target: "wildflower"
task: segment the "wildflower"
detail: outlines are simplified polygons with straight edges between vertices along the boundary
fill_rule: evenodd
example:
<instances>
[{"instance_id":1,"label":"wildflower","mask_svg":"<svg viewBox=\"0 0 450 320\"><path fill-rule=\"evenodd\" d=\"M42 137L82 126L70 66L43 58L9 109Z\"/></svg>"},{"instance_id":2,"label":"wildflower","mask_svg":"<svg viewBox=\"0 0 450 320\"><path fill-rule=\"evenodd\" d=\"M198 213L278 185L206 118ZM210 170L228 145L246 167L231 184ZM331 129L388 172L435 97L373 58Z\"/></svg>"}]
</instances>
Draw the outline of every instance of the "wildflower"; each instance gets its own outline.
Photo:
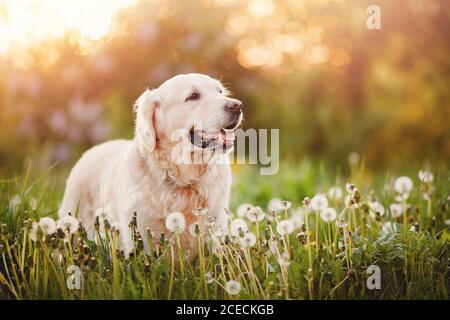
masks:
<instances>
[{"instance_id":1,"label":"wildflower","mask_svg":"<svg viewBox=\"0 0 450 320\"><path fill-rule=\"evenodd\" d=\"M12 207L18 206L21 202L21 198L20 195L16 194L11 198L10 203Z\"/></svg>"},{"instance_id":2,"label":"wildflower","mask_svg":"<svg viewBox=\"0 0 450 320\"><path fill-rule=\"evenodd\" d=\"M400 176L402 177L398 177L395 181L394 187L395 189L399 194L408 193L412 190L413 186L413 182L409 177L405 176Z\"/></svg>"},{"instance_id":3,"label":"wildflower","mask_svg":"<svg viewBox=\"0 0 450 320\"><path fill-rule=\"evenodd\" d=\"M430 201L431 199L431 193L429 192L423 192L422 194L422 198L426 201Z\"/></svg>"},{"instance_id":4,"label":"wildflower","mask_svg":"<svg viewBox=\"0 0 450 320\"><path fill-rule=\"evenodd\" d=\"M357 189L355 185L351 183L346 183L346 190L349 194L353 194Z\"/></svg>"},{"instance_id":5,"label":"wildflower","mask_svg":"<svg viewBox=\"0 0 450 320\"><path fill-rule=\"evenodd\" d=\"M237 218L232 221L230 225L230 231L231 235L236 237L240 235L241 231L242 232L244 233L248 231L248 227L246 223L243 219Z\"/></svg>"},{"instance_id":6,"label":"wildflower","mask_svg":"<svg viewBox=\"0 0 450 320\"><path fill-rule=\"evenodd\" d=\"M432 173L428 171L422 170L421 169L418 173L418 176L421 182L426 183L431 183L434 179L434 177Z\"/></svg>"},{"instance_id":7,"label":"wildflower","mask_svg":"<svg viewBox=\"0 0 450 320\"><path fill-rule=\"evenodd\" d=\"M174 232L183 232L185 228L185 219L184 215L180 212L171 212L167 217L165 223L166 228L171 231Z\"/></svg>"},{"instance_id":8,"label":"wildflower","mask_svg":"<svg viewBox=\"0 0 450 320\"><path fill-rule=\"evenodd\" d=\"M305 244L307 240L307 237L305 232L301 232L297 234L297 237L299 241L301 244Z\"/></svg>"},{"instance_id":9,"label":"wildflower","mask_svg":"<svg viewBox=\"0 0 450 320\"><path fill-rule=\"evenodd\" d=\"M268 208L269 212L273 212L273 211L277 212L282 210L283 206L282 200L278 198L274 198L270 200L268 204Z\"/></svg>"},{"instance_id":10,"label":"wildflower","mask_svg":"<svg viewBox=\"0 0 450 320\"><path fill-rule=\"evenodd\" d=\"M61 218L57 221L57 226L58 228L63 230L65 233L72 234L76 232L78 230L79 224L78 220L74 217L70 215L68 215Z\"/></svg>"},{"instance_id":11,"label":"wildflower","mask_svg":"<svg viewBox=\"0 0 450 320\"><path fill-rule=\"evenodd\" d=\"M289 210L291 207L291 202L284 200L283 200L280 205L280 208L283 210Z\"/></svg>"},{"instance_id":12,"label":"wildflower","mask_svg":"<svg viewBox=\"0 0 450 320\"><path fill-rule=\"evenodd\" d=\"M359 208L359 204L353 199L352 199L351 195L347 195L344 200L345 204L348 205L349 208Z\"/></svg>"},{"instance_id":13,"label":"wildflower","mask_svg":"<svg viewBox=\"0 0 450 320\"><path fill-rule=\"evenodd\" d=\"M330 222L336 220L337 216L335 209L331 208L327 208L323 210L320 213L321 218L326 222Z\"/></svg>"},{"instance_id":14,"label":"wildflower","mask_svg":"<svg viewBox=\"0 0 450 320\"><path fill-rule=\"evenodd\" d=\"M395 197L395 201L400 202L406 201L408 199L409 195L409 193L405 193L407 192L399 194Z\"/></svg>"},{"instance_id":15,"label":"wildflower","mask_svg":"<svg viewBox=\"0 0 450 320\"><path fill-rule=\"evenodd\" d=\"M35 242L38 240L39 224L37 222L33 222L31 228L29 232L29 236L32 241Z\"/></svg>"},{"instance_id":16,"label":"wildflower","mask_svg":"<svg viewBox=\"0 0 450 320\"><path fill-rule=\"evenodd\" d=\"M308 208L309 207L311 202L310 198L306 197L302 200L302 203L304 208Z\"/></svg>"},{"instance_id":17,"label":"wildflower","mask_svg":"<svg viewBox=\"0 0 450 320\"><path fill-rule=\"evenodd\" d=\"M401 216L403 210L401 204L395 203L394 203L389 206L392 217L397 218Z\"/></svg>"},{"instance_id":18,"label":"wildflower","mask_svg":"<svg viewBox=\"0 0 450 320\"><path fill-rule=\"evenodd\" d=\"M298 208L293 212L291 217L289 219L293 224L295 229L301 228L304 224L305 210L302 208Z\"/></svg>"},{"instance_id":19,"label":"wildflower","mask_svg":"<svg viewBox=\"0 0 450 320\"><path fill-rule=\"evenodd\" d=\"M294 230L294 225L291 221L287 220L282 220L284 221L280 221L277 226L277 232L282 236L291 234Z\"/></svg>"},{"instance_id":20,"label":"wildflower","mask_svg":"<svg viewBox=\"0 0 450 320\"><path fill-rule=\"evenodd\" d=\"M331 187L328 192L328 196L331 200L335 200L337 201L341 199L342 199L343 193L341 188L339 187Z\"/></svg>"},{"instance_id":21,"label":"wildflower","mask_svg":"<svg viewBox=\"0 0 450 320\"><path fill-rule=\"evenodd\" d=\"M208 208L198 208L192 212L195 214L193 215L197 216L202 217L200 216L205 216L207 214L208 210Z\"/></svg>"},{"instance_id":22,"label":"wildflower","mask_svg":"<svg viewBox=\"0 0 450 320\"><path fill-rule=\"evenodd\" d=\"M382 235L388 235L386 234L396 233L397 231L397 225L395 223L388 221L383 224L382 227L381 231Z\"/></svg>"},{"instance_id":23,"label":"wildflower","mask_svg":"<svg viewBox=\"0 0 450 320\"><path fill-rule=\"evenodd\" d=\"M253 205L249 203L243 203L245 204L241 204L237 209L237 215L239 218L243 218L247 216L248 212L253 208Z\"/></svg>"},{"instance_id":24,"label":"wildflower","mask_svg":"<svg viewBox=\"0 0 450 320\"><path fill-rule=\"evenodd\" d=\"M238 282L234 280L230 280L226 283L225 290L226 290L228 294L233 295L238 295L241 290L241 284Z\"/></svg>"},{"instance_id":25,"label":"wildflower","mask_svg":"<svg viewBox=\"0 0 450 320\"><path fill-rule=\"evenodd\" d=\"M251 209L247 211L247 217L250 221L255 222L260 222L264 219L265 215L261 208L259 207L252 207Z\"/></svg>"},{"instance_id":26,"label":"wildflower","mask_svg":"<svg viewBox=\"0 0 450 320\"><path fill-rule=\"evenodd\" d=\"M41 218L39 222L39 226L44 234L45 235L49 235L55 233L57 229L55 221L52 218L48 217L43 217L45 218Z\"/></svg>"},{"instance_id":27,"label":"wildflower","mask_svg":"<svg viewBox=\"0 0 450 320\"><path fill-rule=\"evenodd\" d=\"M373 201L375 202L370 202L369 205L373 211L370 211L369 215L373 218L376 218L376 215L378 212L379 216L383 216L385 213L385 209L383 205L379 202L377 201Z\"/></svg>"},{"instance_id":28,"label":"wildflower","mask_svg":"<svg viewBox=\"0 0 450 320\"><path fill-rule=\"evenodd\" d=\"M195 222L189 225L189 231L190 235L194 237L198 237L200 233L200 230L198 222Z\"/></svg>"},{"instance_id":29,"label":"wildflower","mask_svg":"<svg viewBox=\"0 0 450 320\"><path fill-rule=\"evenodd\" d=\"M328 200L322 195L317 195L313 197L311 201L311 206L313 210L320 211L328 207Z\"/></svg>"},{"instance_id":30,"label":"wildflower","mask_svg":"<svg viewBox=\"0 0 450 320\"><path fill-rule=\"evenodd\" d=\"M251 232L247 232L241 240L241 245L248 248L252 247L256 244L257 240L256 236L252 233Z\"/></svg>"},{"instance_id":31,"label":"wildflower","mask_svg":"<svg viewBox=\"0 0 450 320\"><path fill-rule=\"evenodd\" d=\"M215 279L212 274L211 272L206 272L205 275L205 280L207 284L211 284L214 283Z\"/></svg>"}]
</instances>

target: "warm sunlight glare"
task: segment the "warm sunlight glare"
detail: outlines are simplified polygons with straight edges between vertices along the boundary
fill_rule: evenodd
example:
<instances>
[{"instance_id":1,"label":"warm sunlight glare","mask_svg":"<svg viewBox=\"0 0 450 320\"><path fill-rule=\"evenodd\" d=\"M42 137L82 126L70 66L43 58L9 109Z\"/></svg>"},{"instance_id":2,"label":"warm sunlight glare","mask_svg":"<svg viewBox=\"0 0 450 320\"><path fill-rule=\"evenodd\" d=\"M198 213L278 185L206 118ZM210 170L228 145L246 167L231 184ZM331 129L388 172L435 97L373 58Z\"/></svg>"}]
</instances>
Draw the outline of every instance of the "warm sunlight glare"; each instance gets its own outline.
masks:
<instances>
[{"instance_id":1,"label":"warm sunlight glare","mask_svg":"<svg viewBox=\"0 0 450 320\"><path fill-rule=\"evenodd\" d=\"M120 10L137 2L137 0L74 0L70 1L66 0L0 0L0 54L4 54L13 48L24 49L44 41L58 38L69 32L75 32L82 40L99 40L109 32L113 15Z\"/></svg>"}]
</instances>

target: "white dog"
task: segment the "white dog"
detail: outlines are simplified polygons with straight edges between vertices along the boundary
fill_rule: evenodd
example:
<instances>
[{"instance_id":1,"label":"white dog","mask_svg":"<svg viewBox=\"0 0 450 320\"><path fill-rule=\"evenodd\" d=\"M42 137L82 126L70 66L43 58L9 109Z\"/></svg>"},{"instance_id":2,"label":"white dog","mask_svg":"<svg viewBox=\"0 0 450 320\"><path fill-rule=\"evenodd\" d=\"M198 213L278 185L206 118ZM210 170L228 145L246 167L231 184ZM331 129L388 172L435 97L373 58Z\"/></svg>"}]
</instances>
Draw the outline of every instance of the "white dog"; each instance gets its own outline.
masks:
<instances>
[{"instance_id":1,"label":"white dog","mask_svg":"<svg viewBox=\"0 0 450 320\"><path fill-rule=\"evenodd\" d=\"M78 212L78 216L91 238L94 234L94 226L96 215L99 211L104 213L111 224L115 224L120 232L121 247L127 254L132 249L133 243L129 226L133 213L137 212L137 229L144 237L148 228L157 235L161 232L170 233L165 227L165 219L172 212L183 212L186 222L186 230L181 235L181 242L185 249L196 255L196 241L187 230L190 225L197 222L196 209L207 208L209 216L214 216L217 227L226 227L227 218L225 210L228 206L231 182L231 175L227 152L232 148L234 139L233 131L240 125L242 118L242 103L238 100L227 97L228 92L219 81L202 74L186 74L176 76L163 83L159 88L145 91L135 102L135 136L133 140L119 140L107 142L94 147L84 153L72 170L68 179L62 205L59 211L60 217L68 214Z\"/></svg>"}]
</instances>

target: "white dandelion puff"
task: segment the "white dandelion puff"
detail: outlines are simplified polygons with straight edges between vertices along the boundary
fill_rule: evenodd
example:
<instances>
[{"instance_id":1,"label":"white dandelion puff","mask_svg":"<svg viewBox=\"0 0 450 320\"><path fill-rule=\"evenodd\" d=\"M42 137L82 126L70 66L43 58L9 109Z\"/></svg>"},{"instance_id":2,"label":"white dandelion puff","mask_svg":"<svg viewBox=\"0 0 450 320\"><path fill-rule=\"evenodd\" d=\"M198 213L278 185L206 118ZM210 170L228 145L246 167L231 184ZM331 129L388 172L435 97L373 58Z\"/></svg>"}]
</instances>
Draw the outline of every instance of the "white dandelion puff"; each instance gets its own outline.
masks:
<instances>
[{"instance_id":1,"label":"white dandelion puff","mask_svg":"<svg viewBox=\"0 0 450 320\"><path fill-rule=\"evenodd\" d=\"M255 222L260 222L264 219L265 215L265 214L261 208L259 207L254 207L247 211L247 217L250 221Z\"/></svg>"},{"instance_id":2,"label":"white dandelion puff","mask_svg":"<svg viewBox=\"0 0 450 320\"><path fill-rule=\"evenodd\" d=\"M300 228L304 225L305 215L305 210L302 208L297 208L297 209L293 211L292 216L288 219L294 224L294 228L296 229Z\"/></svg>"},{"instance_id":3,"label":"white dandelion puff","mask_svg":"<svg viewBox=\"0 0 450 320\"><path fill-rule=\"evenodd\" d=\"M324 222L330 222L336 220L337 216L335 209L331 208L326 208L320 212L320 216Z\"/></svg>"},{"instance_id":4,"label":"white dandelion puff","mask_svg":"<svg viewBox=\"0 0 450 320\"><path fill-rule=\"evenodd\" d=\"M58 220L57 223L57 228L61 229L62 231L66 233L71 234L75 233L78 229L79 228L79 224L78 220L74 217L70 215L66 215Z\"/></svg>"},{"instance_id":5,"label":"white dandelion puff","mask_svg":"<svg viewBox=\"0 0 450 320\"><path fill-rule=\"evenodd\" d=\"M248 231L248 227L246 223L243 219L238 218L231 221L230 228L230 232L232 236L238 237L242 231L244 233Z\"/></svg>"},{"instance_id":6,"label":"white dandelion puff","mask_svg":"<svg viewBox=\"0 0 450 320\"><path fill-rule=\"evenodd\" d=\"M247 232L241 240L241 246L248 248L252 247L256 244L257 240L256 235L250 232Z\"/></svg>"},{"instance_id":7,"label":"white dandelion puff","mask_svg":"<svg viewBox=\"0 0 450 320\"><path fill-rule=\"evenodd\" d=\"M241 284L238 282L234 280L229 280L226 284L225 289L228 294L233 295L238 295L241 290Z\"/></svg>"},{"instance_id":8,"label":"white dandelion puff","mask_svg":"<svg viewBox=\"0 0 450 320\"><path fill-rule=\"evenodd\" d=\"M206 272L204 278L205 276L205 280L207 284L211 284L214 283L215 279L212 274L211 272Z\"/></svg>"},{"instance_id":9,"label":"white dandelion puff","mask_svg":"<svg viewBox=\"0 0 450 320\"><path fill-rule=\"evenodd\" d=\"M253 205L249 203L245 203L243 204L242 204L238 207L236 212L238 217L241 218L242 218L246 217L250 209L251 210L253 207Z\"/></svg>"},{"instance_id":10,"label":"white dandelion puff","mask_svg":"<svg viewBox=\"0 0 450 320\"><path fill-rule=\"evenodd\" d=\"M354 184L352 183L346 183L346 190L349 194L353 194L354 193L358 190Z\"/></svg>"},{"instance_id":11,"label":"white dandelion puff","mask_svg":"<svg viewBox=\"0 0 450 320\"><path fill-rule=\"evenodd\" d=\"M52 218L48 217L44 217L39 220L39 226L42 231L44 234L45 235L50 235L56 232L57 230L56 223Z\"/></svg>"},{"instance_id":12,"label":"white dandelion puff","mask_svg":"<svg viewBox=\"0 0 450 320\"><path fill-rule=\"evenodd\" d=\"M291 202L287 201L288 200L283 200L280 205L280 209L284 211L284 210L288 210L290 209L292 205Z\"/></svg>"},{"instance_id":13,"label":"white dandelion puff","mask_svg":"<svg viewBox=\"0 0 450 320\"><path fill-rule=\"evenodd\" d=\"M333 200L338 201L342 199L343 193L342 189L339 187L331 187L328 192L328 196L330 200Z\"/></svg>"},{"instance_id":14,"label":"white dandelion puff","mask_svg":"<svg viewBox=\"0 0 450 320\"><path fill-rule=\"evenodd\" d=\"M173 232L183 232L185 228L185 218L182 212L171 212L167 217L165 223L166 228L170 231Z\"/></svg>"},{"instance_id":15,"label":"white dandelion puff","mask_svg":"<svg viewBox=\"0 0 450 320\"><path fill-rule=\"evenodd\" d=\"M394 187L397 192L401 194L406 193L410 193L413 188L413 182L410 177L404 176L400 176L402 177L399 177L395 180Z\"/></svg>"},{"instance_id":16,"label":"white dandelion puff","mask_svg":"<svg viewBox=\"0 0 450 320\"><path fill-rule=\"evenodd\" d=\"M397 203L392 203L389 207L392 217L397 218L401 216L402 214L403 208L402 210L402 205Z\"/></svg>"},{"instance_id":17,"label":"white dandelion puff","mask_svg":"<svg viewBox=\"0 0 450 320\"><path fill-rule=\"evenodd\" d=\"M376 218L376 213L377 213L381 216L383 216L385 213L385 209L383 205L379 202L377 201L373 201L375 202L370 202L369 205L372 210L369 213L369 214L372 218Z\"/></svg>"},{"instance_id":18,"label":"white dandelion puff","mask_svg":"<svg viewBox=\"0 0 450 320\"><path fill-rule=\"evenodd\" d=\"M278 198L273 198L269 201L268 206L269 213L270 212L274 212L272 211L278 212L282 210L282 200Z\"/></svg>"},{"instance_id":19,"label":"white dandelion puff","mask_svg":"<svg viewBox=\"0 0 450 320\"><path fill-rule=\"evenodd\" d=\"M311 200L311 208L316 211L320 211L323 210L328 207L328 201L325 196L321 195L315 195Z\"/></svg>"},{"instance_id":20,"label":"white dandelion puff","mask_svg":"<svg viewBox=\"0 0 450 320\"><path fill-rule=\"evenodd\" d=\"M39 224L37 222L33 222L31 228L29 232L29 236L32 241L35 242L38 240Z\"/></svg>"},{"instance_id":21,"label":"white dandelion puff","mask_svg":"<svg viewBox=\"0 0 450 320\"><path fill-rule=\"evenodd\" d=\"M434 179L434 177L432 173L428 171L422 170L421 170L418 172L418 176L421 182L422 181L424 183L431 183Z\"/></svg>"},{"instance_id":22,"label":"white dandelion puff","mask_svg":"<svg viewBox=\"0 0 450 320\"><path fill-rule=\"evenodd\" d=\"M283 220L279 222L277 226L277 232L282 236L291 234L294 230L294 225L291 221L287 220Z\"/></svg>"},{"instance_id":23,"label":"white dandelion puff","mask_svg":"<svg viewBox=\"0 0 450 320\"><path fill-rule=\"evenodd\" d=\"M405 192L406 193L402 193L397 195L396 194L395 201L400 202L406 201L408 199L409 195L409 193Z\"/></svg>"}]
</instances>

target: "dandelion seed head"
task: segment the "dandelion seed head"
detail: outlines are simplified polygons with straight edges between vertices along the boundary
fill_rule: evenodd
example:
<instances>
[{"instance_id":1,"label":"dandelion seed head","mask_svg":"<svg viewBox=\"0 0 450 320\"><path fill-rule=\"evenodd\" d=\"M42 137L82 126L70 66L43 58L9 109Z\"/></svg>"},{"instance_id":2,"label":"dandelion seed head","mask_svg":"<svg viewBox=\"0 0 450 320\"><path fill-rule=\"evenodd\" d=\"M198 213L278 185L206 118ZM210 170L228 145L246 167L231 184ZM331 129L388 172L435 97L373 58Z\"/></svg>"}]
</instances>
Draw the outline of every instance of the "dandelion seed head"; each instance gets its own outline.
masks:
<instances>
[{"instance_id":1,"label":"dandelion seed head","mask_svg":"<svg viewBox=\"0 0 450 320\"><path fill-rule=\"evenodd\" d=\"M205 280L207 284L211 284L214 283L215 279L212 274L211 272L206 272L204 278L205 276Z\"/></svg>"},{"instance_id":2,"label":"dandelion seed head","mask_svg":"<svg viewBox=\"0 0 450 320\"><path fill-rule=\"evenodd\" d=\"M328 201L325 196L321 195L317 195L313 197L311 201L311 208L316 211L320 211L323 210L328 207Z\"/></svg>"},{"instance_id":3,"label":"dandelion seed head","mask_svg":"<svg viewBox=\"0 0 450 320\"><path fill-rule=\"evenodd\" d=\"M242 232L244 233L248 231L248 227L246 223L243 219L239 218L232 220L230 226L230 231L231 235L236 237L240 236L240 232Z\"/></svg>"},{"instance_id":4,"label":"dandelion seed head","mask_svg":"<svg viewBox=\"0 0 450 320\"><path fill-rule=\"evenodd\" d=\"M373 201L375 202L370 202L369 205L372 210L369 213L369 214L372 218L376 218L376 213L377 213L381 216L383 216L385 213L385 209L383 205L379 202L377 201Z\"/></svg>"},{"instance_id":5,"label":"dandelion seed head","mask_svg":"<svg viewBox=\"0 0 450 320\"><path fill-rule=\"evenodd\" d=\"M429 183L433 182L434 178L433 174L431 172L423 170L421 170L418 172L418 176L421 182L425 183Z\"/></svg>"},{"instance_id":6,"label":"dandelion seed head","mask_svg":"<svg viewBox=\"0 0 450 320\"><path fill-rule=\"evenodd\" d=\"M252 207L251 209L247 211L247 217L250 221L255 222L260 222L264 219L265 215L265 214L263 211L260 207Z\"/></svg>"},{"instance_id":7,"label":"dandelion seed head","mask_svg":"<svg viewBox=\"0 0 450 320\"><path fill-rule=\"evenodd\" d=\"M229 280L226 284L225 288L227 293L231 295L238 295L241 290L241 284L238 282L234 280Z\"/></svg>"},{"instance_id":8,"label":"dandelion seed head","mask_svg":"<svg viewBox=\"0 0 450 320\"><path fill-rule=\"evenodd\" d=\"M280 209L283 210L288 210L290 209L292 205L291 202L287 201L288 200L283 200L280 205Z\"/></svg>"},{"instance_id":9,"label":"dandelion seed head","mask_svg":"<svg viewBox=\"0 0 450 320\"><path fill-rule=\"evenodd\" d=\"M281 199L277 198L273 198L269 201L268 206L269 213L270 212L274 212L272 211L278 212L284 209L282 209L283 204Z\"/></svg>"},{"instance_id":10,"label":"dandelion seed head","mask_svg":"<svg viewBox=\"0 0 450 320\"><path fill-rule=\"evenodd\" d=\"M350 194L352 194L356 192L357 190L356 186L352 183L346 183L346 191Z\"/></svg>"},{"instance_id":11,"label":"dandelion seed head","mask_svg":"<svg viewBox=\"0 0 450 320\"><path fill-rule=\"evenodd\" d=\"M71 234L75 233L78 229L79 228L79 224L78 220L74 217L70 215L66 215L58 220L57 223L57 228L61 229L62 231L66 233Z\"/></svg>"},{"instance_id":12,"label":"dandelion seed head","mask_svg":"<svg viewBox=\"0 0 450 320\"><path fill-rule=\"evenodd\" d=\"M289 220L283 220L279 222L277 226L277 232L282 236L288 235L292 233L294 230L294 224Z\"/></svg>"},{"instance_id":13,"label":"dandelion seed head","mask_svg":"<svg viewBox=\"0 0 450 320\"><path fill-rule=\"evenodd\" d=\"M183 232L185 228L185 218L182 212L171 212L167 217L165 223L166 228L170 231L173 232Z\"/></svg>"},{"instance_id":14,"label":"dandelion seed head","mask_svg":"<svg viewBox=\"0 0 450 320\"><path fill-rule=\"evenodd\" d=\"M293 224L295 229L301 228L304 224L305 212L304 208L296 208L298 209L294 210L290 218L289 219Z\"/></svg>"},{"instance_id":15,"label":"dandelion seed head","mask_svg":"<svg viewBox=\"0 0 450 320\"><path fill-rule=\"evenodd\" d=\"M326 208L320 212L320 217L321 217L323 221L327 222L331 222L335 220L336 220L337 216L335 209L331 208Z\"/></svg>"},{"instance_id":16,"label":"dandelion seed head","mask_svg":"<svg viewBox=\"0 0 450 320\"><path fill-rule=\"evenodd\" d=\"M392 217L397 218L401 216L402 214L403 208L402 210L402 205L398 203L391 203L389 207Z\"/></svg>"},{"instance_id":17,"label":"dandelion seed head","mask_svg":"<svg viewBox=\"0 0 450 320\"><path fill-rule=\"evenodd\" d=\"M256 244L257 240L256 236L252 233L251 232L247 232L241 240L241 246L248 248L252 247Z\"/></svg>"},{"instance_id":18,"label":"dandelion seed head","mask_svg":"<svg viewBox=\"0 0 450 320\"><path fill-rule=\"evenodd\" d=\"M401 194L406 193L410 193L413 188L413 182L410 177L405 176L401 176L396 179L394 184L394 188L397 192Z\"/></svg>"},{"instance_id":19,"label":"dandelion seed head","mask_svg":"<svg viewBox=\"0 0 450 320\"><path fill-rule=\"evenodd\" d=\"M56 222L51 218L49 217L44 217L39 220L39 226L44 234L45 235L49 235L55 233L57 230Z\"/></svg>"},{"instance_id":20,"label":"dandelion seed head","mask_svg":"<svg viewBox=\"0 0 450 320\"><path fill-rule=\"evenodd\" d=\"M243 204L242 204L238 207L236 212L238 217L241 218L247 217L248 212L253 208L253 205L249 203L245 203Z\"/></svg>"},{"instance_id":21,"label":"dandelion seed head","mask_svg":"<svg viewBox=\"0 0 450 320\"><path fill-rule=\"evenodd\" d=\"M39 224L37 222L33 222L30 229L29 234L30 239L34 242L38 241Z\"/></svg>"}]
</instances>

